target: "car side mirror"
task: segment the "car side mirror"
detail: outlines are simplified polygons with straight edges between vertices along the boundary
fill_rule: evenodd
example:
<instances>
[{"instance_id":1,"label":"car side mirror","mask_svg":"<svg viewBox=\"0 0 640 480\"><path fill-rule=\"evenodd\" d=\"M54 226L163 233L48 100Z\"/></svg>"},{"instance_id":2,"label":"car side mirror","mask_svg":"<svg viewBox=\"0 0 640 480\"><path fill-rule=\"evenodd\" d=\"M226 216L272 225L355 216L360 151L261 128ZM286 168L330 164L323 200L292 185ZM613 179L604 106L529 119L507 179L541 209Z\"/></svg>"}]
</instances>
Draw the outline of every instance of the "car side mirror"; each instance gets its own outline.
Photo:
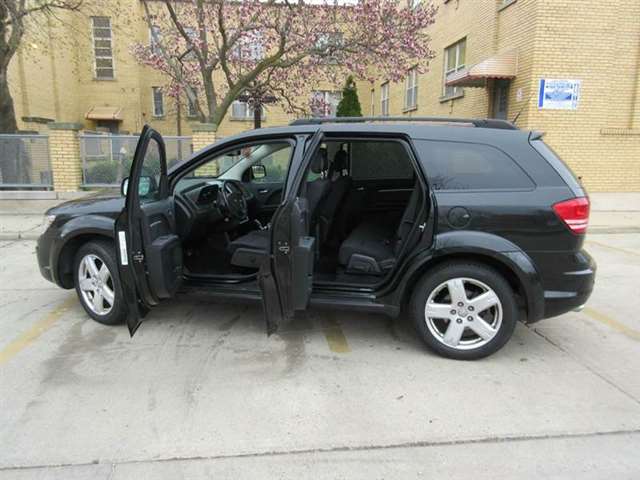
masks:
<instances>
[{"instance_id":1,"label":"car side mirror","mask_svg":"<svg viewBox=\"0 0 640 480\"><path fill-rule=\"evenodd\" d=\"M141 176L139 181L138 190L138 195L141 197L145 197L151 192L156 190L156 183L154 178L150 176ZM127 177L122 180L121 187L121 192L122 196L126 196L129 182L129 177Z\"/></svg>"},{"instance_id":2,"label":"car side mirror","mask_svg":"<svg viewBox=\"0 0 640 480\"><path fill-rule=\"evenodd\" d=\"M264 165L260 164L255 164L251 166L252 179L262 179L266 177L267 175L266 167Z\"/></svg>"}]
</instances>

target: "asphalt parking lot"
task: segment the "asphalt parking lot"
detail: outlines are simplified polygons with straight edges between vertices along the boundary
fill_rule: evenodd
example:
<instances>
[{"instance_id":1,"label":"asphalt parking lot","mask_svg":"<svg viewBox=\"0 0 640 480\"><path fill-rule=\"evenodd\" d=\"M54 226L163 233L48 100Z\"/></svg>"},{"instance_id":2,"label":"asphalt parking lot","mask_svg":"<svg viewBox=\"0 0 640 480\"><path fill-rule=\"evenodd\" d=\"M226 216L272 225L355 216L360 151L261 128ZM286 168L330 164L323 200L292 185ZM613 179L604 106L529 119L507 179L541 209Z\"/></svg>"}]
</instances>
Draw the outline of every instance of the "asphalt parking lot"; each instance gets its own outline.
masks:
<instances>
[{"instance_id":1,"label":"asphalt parking lot","mask_svg":"<svg viewBox=\"0 0 640 480\"><path fill-rule=\"evenodd\" d=\"M35 242L27 239L0 243L0 478L242 478L475 478L640 478L640 234L629 233L589 235L587 246L599 264L596 289L586 310L527 326L519 325L511 342L498 354L478 362L457 362L433 356L417 340L406 318L393 321L381 316L314 311L279 334L266 337L259 307L218 305L206 299L180 299L157 309L132 340L124 327L104 327L87 319L73 292L60 290L40 277L34 256Z\"/></svg>"}]
</instances>

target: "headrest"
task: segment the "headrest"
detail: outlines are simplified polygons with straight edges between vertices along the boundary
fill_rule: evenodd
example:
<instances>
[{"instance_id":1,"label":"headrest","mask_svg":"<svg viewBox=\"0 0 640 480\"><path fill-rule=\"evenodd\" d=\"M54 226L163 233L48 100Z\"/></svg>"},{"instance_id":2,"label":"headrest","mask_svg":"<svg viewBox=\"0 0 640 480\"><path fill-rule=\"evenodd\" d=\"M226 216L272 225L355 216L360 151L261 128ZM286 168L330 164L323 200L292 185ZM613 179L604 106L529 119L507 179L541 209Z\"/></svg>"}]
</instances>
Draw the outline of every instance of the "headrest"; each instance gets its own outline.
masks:
<instances>
[{"instance_id":1,"label":"headrest","mask_svg":"<svg viewBox=\"0 0 640 480\"><path fill-rule=\"evenodd\" d=\"M310 168L313 173L319 174L326 170L327 166L327 159L328 157L326 149L323 148L318 150L311 162Z\"/></svg>"},{"instance_id":2,"label":"headrest","mask_svg":"<svg viewBox=\"0 0 640 480\"><path fill-rule=\"evenodd\" d=\"M338 150L334 157L332 166L332 170L338 172L347 169L347 165L348 155L346 151L342 150Z\"/></svg>"}]
</instances>

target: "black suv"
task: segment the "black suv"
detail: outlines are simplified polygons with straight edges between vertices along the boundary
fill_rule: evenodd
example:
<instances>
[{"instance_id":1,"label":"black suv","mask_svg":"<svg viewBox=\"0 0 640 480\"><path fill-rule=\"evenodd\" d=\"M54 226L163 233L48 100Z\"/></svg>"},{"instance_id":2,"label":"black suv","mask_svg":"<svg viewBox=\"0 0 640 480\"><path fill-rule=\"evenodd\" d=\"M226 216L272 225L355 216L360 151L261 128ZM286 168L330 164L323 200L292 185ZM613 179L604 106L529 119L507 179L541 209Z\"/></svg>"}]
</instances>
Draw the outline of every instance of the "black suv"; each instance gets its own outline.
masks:
<instances>
[{"instance_id":1,"label":"black suv","mask_svg":"<svg viewBox=\"0 0 640 480\"><path fill-rule=\"evenodd\" d=\"M425 344L440 354L457 359L476 359L498 351L512 335L517 320L532 322L582 307L593 289L596 264L582 248L589 215L589 198L568 168L541 139L540 133L522 131L501 120L358 118L297 121L286 127L250 131L223 140L168 168L162 136L148 126L142 131L129 177L123 181L121 195L99 196L68 202L46 212L48 226L38 241L38 259L43 276L64 288L75 288L86 312L100 323L115 324L126 321L132 336L151 308L181 292L197 290L224 299L262 302L269 334L308 306L384 313L394 317L406 308Z\"/></svg>"}]
</instances>

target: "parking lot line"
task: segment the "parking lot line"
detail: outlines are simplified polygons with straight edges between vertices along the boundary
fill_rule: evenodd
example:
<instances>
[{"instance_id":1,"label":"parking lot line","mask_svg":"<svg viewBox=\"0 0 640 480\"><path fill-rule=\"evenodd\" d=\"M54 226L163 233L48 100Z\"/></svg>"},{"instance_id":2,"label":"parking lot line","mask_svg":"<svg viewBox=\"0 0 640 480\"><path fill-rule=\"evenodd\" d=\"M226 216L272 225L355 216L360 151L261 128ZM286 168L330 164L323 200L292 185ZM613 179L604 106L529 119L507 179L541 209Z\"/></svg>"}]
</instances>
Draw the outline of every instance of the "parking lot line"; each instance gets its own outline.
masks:
<instances>
[{"instance_id":1,"label":"parking lot line","mask_svg":"<svg viewBox=\"0 0 640 480\"><path fill-rule=\"evenodd\" d=\"M72 296L46 315L45 317L33 325L30 329L23 333L5 347L0 353L0 366L7 362L34 341L54 324L65 313L77 302L77 298Z\"/></svg>"},{"instance_id":2,"label":"parking lot line","mask_svg":"<svg viewBox=\"0 0 640 480\"><path fill-rule=\"evenodd\" d=\"M323 322L323 331L329 347L332 352L339 353L347 353L351 351L343 331L339 323L333 319L325 319Z\"/></svg>"},{"instance_id":3,"label":"parking lot line","mask_svg":"<svg viewBox=\"0 0 640 480\"><path fill-rule=\"evenodd\" d=\"M583 311L588 317L608 326L622 334L626 336L635 340L640 341L640 331L631 328L601 312L589 307L585 307Z\"/></svg>"}]
</instances>

